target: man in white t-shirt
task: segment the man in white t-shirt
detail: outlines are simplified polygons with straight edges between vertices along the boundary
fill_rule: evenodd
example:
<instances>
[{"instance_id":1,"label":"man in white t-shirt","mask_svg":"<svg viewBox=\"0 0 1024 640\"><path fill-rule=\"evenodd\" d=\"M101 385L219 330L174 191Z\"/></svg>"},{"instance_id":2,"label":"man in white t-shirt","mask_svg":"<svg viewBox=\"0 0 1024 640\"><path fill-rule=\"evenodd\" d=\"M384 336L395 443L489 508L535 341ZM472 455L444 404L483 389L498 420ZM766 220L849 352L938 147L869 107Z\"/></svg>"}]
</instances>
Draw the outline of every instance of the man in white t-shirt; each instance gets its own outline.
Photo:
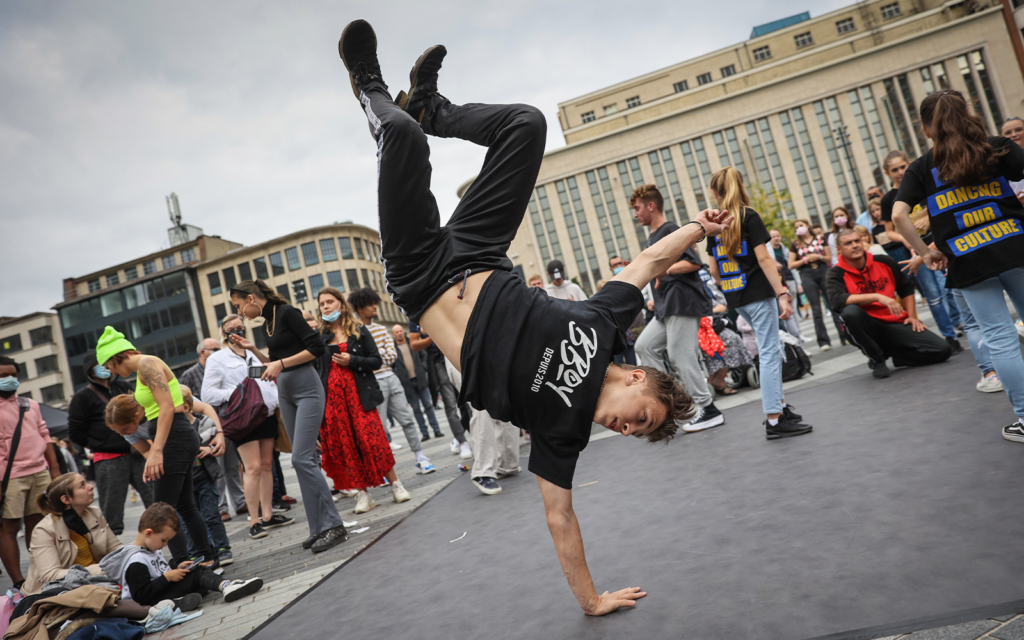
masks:
<instances>
[{"instance_id":1,"label":"man in white t-shirt","mask_svg":"<svg viewBox=\"0 0 1024 640\"><path fill-rule=\"evenodd\" d=\"M579 301L587 300L589 298L582 289L576 284L571 281L565 279L565 268L561 261L556 259L549 262L547 269L551 282L545 288L549 295L557 299Z\"/></svg>"}]
</instances>

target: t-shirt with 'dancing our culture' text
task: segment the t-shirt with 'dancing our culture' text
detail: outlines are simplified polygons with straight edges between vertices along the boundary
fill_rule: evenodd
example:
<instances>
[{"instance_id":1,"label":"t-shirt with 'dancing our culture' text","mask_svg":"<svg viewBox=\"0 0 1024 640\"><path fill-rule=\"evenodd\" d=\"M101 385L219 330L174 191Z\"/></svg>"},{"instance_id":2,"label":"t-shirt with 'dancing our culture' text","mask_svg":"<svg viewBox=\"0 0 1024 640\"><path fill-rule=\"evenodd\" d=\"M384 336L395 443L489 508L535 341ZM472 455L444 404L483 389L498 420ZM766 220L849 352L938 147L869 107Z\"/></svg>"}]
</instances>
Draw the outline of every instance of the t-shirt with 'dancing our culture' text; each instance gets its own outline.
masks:
<instances>
[{"instance_id":1,"label":"t-shirt with 'dancing our culture' text","mask_svg":"<svg viewBox=\"0 0 1024 640\"><path fill-rule=\"evenodd\" d=\"M612 357L626 349L625 333L645 303L640 290L632 284L612 280L587 301L569 301L552 298L542 289L528 288L515 274L497 270L490 275L481 290L467 326L460 358L463 378L460 400L488 413L496 420L506 421L531 432L530 471L560 487L570 490L578 456L588 443L598 400Z\"/></svg>"},{"instance_id":2,"label":"t-shirt with 'dancing our culture' text","mask_svg":"<svg viewBox=\"0 0 1024 640\"><path fill-rule=\"evenodd\" d=\"M735 255L729 256L720 242L720 237L712 236L707 237L707 251L716 261L720 277L722 291L730 307L735 308L766 299L774 298L776 294L760 265L755 252L755 247L767 244L770 240L770 236L759 214L751 208L745 208L741 228L741 242L739 250Z\"/></svg>"}]
</instances>

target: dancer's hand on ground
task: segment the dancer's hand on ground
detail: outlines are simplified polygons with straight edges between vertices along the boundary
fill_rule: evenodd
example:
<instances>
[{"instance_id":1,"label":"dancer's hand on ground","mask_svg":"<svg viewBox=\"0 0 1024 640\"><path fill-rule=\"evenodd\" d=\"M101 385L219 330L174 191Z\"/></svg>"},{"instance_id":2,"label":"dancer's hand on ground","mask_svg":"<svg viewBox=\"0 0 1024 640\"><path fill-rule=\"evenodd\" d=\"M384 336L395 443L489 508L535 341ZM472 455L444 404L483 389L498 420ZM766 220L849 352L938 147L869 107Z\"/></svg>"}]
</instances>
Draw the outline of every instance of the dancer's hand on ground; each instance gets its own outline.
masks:
<instances>
[{"instance_id":1,"label":"dancer's hand on ground","mask_svg":"<svg viewBox=\"0 0 1024 640\"><path fill-rule=\"evenodd\" d=\"M784 321L790 318L792 314L792 306L788 295L780 295L778 299L780 311L780 319Z\"/></svg>"},{"instance_id":2,"label":"dancer's hand on ground","mask_svg":"<svg viewBox=\"0 0 1024 640\"><path fill-rule=\"evenodd\" d=\"M909 317L903 321L903 325L910 325L915 332L924 332L927 328L925 324L918 319Z\"/></svg>"},{"instance_id":3,"label":"dancer's hand on ground","mask_svg":"<svg viewBox=\"0 0 1024 640\"><path fill-rule=\"evenodd\" d=\"M349 366L350 362L350 354L346 352L332 355L332 361L340 366L345 367Z\"/></svg>"},{"instance_id":4,"label":"dancer's hand on ground","mask_svg":"<svg viewBox=\"0 0 1024 640\"><path fill-rule=\"evenodd\" d=\"M947 259L945 255L939 251L930 248L927 253L922 255L925 266L932 270L945 270L947 267Z\"/></svg>"},{"instance_id":5,"label":"dancer's hand on ground","mask_svg":"<svg viewBox=\"0 0 1024 640\"><path fill-rule=\"evenodd\" d=\"M279 360L268 363L266 366L261 379L268 382L274 382L284 369L282 362Z\"/></svg>"},{"instance_id":6,"label":"dancer's hand on ground","mask_svg":"<svg viewBox=\"0 0 1024 640\"><path fill-rule=\"evenodd\" d=\"M159 479L163 474L163 456L162 451L151 447L148 453L145 467L143 480L147 482Z\"/></svg>"},{"instance_id":7,"label":"dancer's hand on ground","mask_svg":"<svg viewBox=\"0 0 1024 640\"><path fill-rule=\"evenodd\" d=\"M882 304L887 307L890 313L895 316L899 316L904 313L904 309L898 301L892 298L879 294L878 297L878 303Z\"/></svg>"},{"instance_id":8,"label":"dancer's hand on ground","mask_svg":"<svg viewBox=\"0 0 1024 640\"><path fill-rule=\"evenodd\" d=\"M635 606L635 600L647 596L646 592L641 591L639 587L633 587L624 589L613 593L605 592L599 596L597 602L592 608L585 610L585 614L593 616L600 616L613 612L622 607L630 607Z\"/></svg>"},{"instance_id":9,"label":"dancer's hand on ground","mask_svg":"<svg viewBox=\"0 0 1024 640\"><path fill-rule=\"evenodd\" d=\"M716 236L722 233L726 227L728 227L734 217L726 210L709 209L700 212L695 219L704 226L707 236Z\"/></svg>"}]
</instances>

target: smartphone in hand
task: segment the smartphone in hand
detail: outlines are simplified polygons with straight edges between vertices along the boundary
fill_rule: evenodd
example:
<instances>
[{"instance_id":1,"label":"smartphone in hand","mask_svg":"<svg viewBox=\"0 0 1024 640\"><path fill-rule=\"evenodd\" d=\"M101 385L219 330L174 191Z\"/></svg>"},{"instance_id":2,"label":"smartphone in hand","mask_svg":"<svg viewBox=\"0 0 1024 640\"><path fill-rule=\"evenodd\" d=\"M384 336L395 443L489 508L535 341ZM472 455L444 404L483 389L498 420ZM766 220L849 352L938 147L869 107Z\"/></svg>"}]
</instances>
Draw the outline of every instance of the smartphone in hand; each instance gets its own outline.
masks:
<instances>
[{"instance_id":1,"label":"smartphone in hand","mask_svg":"<svg viewBox=\"0 0 1024 640\"><path fill-rule=\"evenodd\" d=\"M192 564L187 568L183 571L191 571L199 567L202 562L205 562L205 556L201 555L193 560Z\"/></svg>"},{"instance_id":2,"label":"smartphone in hand","mask_svg":"<svg viewBox=\"0 0 1024 640\"><path fill-rule=\"evenodd\" d=\"M261 366L248 366L248 378L260 379L264 373L265 367Z\"/></svg>"},{"instance_id":3,"label":"smartphone in hand","mask_svg":"<svg viewBox=\"0 0 1024 640\"><path fill-rule=\"evenodd\" d=\"M332 345L328 345L328 351L331 355L335 355L340 354L340 346L336 344L330 344Z\"/></svg>"}]
</instances>

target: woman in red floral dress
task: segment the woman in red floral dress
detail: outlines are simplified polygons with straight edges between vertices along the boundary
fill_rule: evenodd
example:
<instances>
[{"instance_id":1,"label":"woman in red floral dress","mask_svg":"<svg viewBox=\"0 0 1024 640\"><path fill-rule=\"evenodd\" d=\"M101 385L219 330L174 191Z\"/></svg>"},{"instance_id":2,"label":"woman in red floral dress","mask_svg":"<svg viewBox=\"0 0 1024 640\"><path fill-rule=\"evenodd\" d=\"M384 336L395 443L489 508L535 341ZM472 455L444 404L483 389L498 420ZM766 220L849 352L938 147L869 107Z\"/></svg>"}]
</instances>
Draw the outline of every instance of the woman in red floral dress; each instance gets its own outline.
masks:
<instances>
[{"instance_id":1,"label":"woman in red floral dress","mask_svg":"<svg viewBox=\"0 0 1024 640\"><path fill-rule=\"evenodd\" d=\"M385 476L390 484L395 502L404 502L412 498L394 473L395 461L376 407L383 401L383 396L373 372L383 364L375 342L368 329L355 317L341 292L328 286L318 293L320 334L328 348L326 354L318 359L318 370L326 391L326 410L320 433L322 453L322 467L338 490L358 490L356 513L367 512L376 505L367 489L379 485Z\"/></svg>"}]
</instances>

